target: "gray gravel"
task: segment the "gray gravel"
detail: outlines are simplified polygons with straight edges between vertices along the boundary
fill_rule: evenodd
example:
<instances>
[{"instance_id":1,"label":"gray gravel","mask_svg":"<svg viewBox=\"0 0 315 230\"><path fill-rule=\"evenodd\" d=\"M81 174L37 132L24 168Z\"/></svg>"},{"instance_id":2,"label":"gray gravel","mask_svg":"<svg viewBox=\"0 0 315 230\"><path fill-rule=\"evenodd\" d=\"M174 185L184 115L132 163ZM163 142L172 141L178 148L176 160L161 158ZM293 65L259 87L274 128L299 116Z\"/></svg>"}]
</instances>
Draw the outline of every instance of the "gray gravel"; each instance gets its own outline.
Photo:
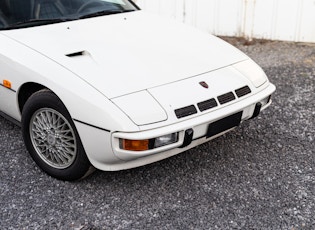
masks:
<instances>
[{"instance_id":1,"label":"gray gravel","mask_svg":"<svg viewBox=\"0 0 315 230\"><path fill-rule=\"evenodd\" d=\"M237 39L227 39L248 54L264 68L270 79L277 87L272 106L256 119L242 124L238 129L201 146L166 160L136 169L119 172L97 172L82 181L72 183L59 181L48 176L39 170L28 155L23 143L20 129L0 117L0 195L0 229L79 229L83 230L94 229L315 229L315 76L315 46L308 44L256 41L249 45Z\"/></svg>"}]
</instances>

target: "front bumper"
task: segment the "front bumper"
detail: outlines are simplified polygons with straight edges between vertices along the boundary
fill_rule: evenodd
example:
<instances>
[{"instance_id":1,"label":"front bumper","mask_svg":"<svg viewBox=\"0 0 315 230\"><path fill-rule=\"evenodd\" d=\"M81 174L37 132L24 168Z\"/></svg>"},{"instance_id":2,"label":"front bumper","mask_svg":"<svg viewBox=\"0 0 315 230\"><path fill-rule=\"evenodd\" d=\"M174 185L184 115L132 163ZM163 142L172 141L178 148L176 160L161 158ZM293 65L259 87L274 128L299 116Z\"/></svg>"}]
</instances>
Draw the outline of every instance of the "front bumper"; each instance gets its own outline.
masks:
<instances>
[{"instance_id":1,"label":"front bumper","mask_svg":"<svg viewBox=\"0 0 315 230\"><path fill-rule=\"evenodd\" d=\"M248 120L254 116L257 116L260 111L268 107L271 103L270 96L275 90L275 86L269 82L267 87L259 92L246 98L221 108L193 118L170 125L159 128L138 132L128 133L119 132L113 133L111 138L113 151L116 157L126 162L114 165L116 170L131 168L154 162L168 157L184 151L219 136L232 129L234 127L228 127L222 131L210 137L207 137L209 124L217 121L237 113L241 113L240 121ZM121 149L119 143L119 139L125 139L138 140L149 139L177 132L179 135L178 142L158 148L144 151L129 151ZM189 136L187 141L187 134L189 130Z\"/></svg>"}]
</instances>

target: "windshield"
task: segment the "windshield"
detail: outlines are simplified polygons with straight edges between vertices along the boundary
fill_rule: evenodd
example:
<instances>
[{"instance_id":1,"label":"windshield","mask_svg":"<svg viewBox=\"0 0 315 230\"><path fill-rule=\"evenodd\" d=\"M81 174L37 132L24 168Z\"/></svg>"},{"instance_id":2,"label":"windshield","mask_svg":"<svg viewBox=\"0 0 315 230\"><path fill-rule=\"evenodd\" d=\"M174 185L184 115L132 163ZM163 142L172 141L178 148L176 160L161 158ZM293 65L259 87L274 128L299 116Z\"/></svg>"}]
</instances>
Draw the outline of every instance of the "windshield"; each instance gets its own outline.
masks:
<instances>
[{"instance_id":1,"label":"windshield","mask_svg":"<svg viewBox=\"0 0 315 230\"><path fill-rule=\"evenodd\" d=\"M139 9L132 1L126 0L0 0L0 30L23 28L28 27L48 24L80 19L100 16L112 14L123 13L133 11Z\"/></svg>"}]
</instances>

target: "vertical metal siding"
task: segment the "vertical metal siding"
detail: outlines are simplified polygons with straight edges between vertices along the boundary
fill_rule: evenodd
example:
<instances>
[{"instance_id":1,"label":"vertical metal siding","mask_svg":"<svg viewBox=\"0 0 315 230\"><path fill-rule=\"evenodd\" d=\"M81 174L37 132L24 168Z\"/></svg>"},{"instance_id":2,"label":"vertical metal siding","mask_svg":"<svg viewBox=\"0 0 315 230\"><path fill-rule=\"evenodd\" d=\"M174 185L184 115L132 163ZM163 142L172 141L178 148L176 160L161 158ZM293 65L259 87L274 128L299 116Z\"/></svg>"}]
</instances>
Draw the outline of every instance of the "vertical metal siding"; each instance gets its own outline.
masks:
<instances>
[{"instance_id":1,"label":"vertical metal siding","mask_svg":"<svg viewBox=\"0 0 315 230\"><path fill-rule=\"evenodd\" d=\"M212 34L227 36L242 36L248 38L259 38L277 40L283 40L305 42L315 42L315 0L135 0L138 5L145 10L156 13L169 16L185 23L199 28Z\"/></svg>"}]
</instances>

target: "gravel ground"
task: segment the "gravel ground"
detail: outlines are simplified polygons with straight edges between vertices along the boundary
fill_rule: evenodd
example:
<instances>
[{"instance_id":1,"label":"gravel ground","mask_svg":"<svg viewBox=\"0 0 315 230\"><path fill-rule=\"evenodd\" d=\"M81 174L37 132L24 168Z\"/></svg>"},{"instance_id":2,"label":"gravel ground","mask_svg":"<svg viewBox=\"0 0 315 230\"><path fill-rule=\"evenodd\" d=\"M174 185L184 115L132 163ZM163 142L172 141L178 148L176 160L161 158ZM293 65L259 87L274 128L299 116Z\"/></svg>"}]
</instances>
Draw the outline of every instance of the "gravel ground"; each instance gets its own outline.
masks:
<instances>
[{"instance_id":1,"label":"gravel ground","mask_svg":"<svg viewBox=\"0 0 315 230\"><path fill-rule=\"evenodd\" d=\"M119 172L96 172L85 180L70 183L56 180L48 176L39 170L28 155L22 140L20 128L0 118L0 195L0 229L75 229L79 230L98 229L315 229L315 84L315 45L278 42L255 41L249 44L238 39L228 38L226 39L249 55L263 67L270 79L277 87L272 106L257 118L243 124L236 130L196 148L166 160L136 169Z\"/></svg>"}]
</instances>

